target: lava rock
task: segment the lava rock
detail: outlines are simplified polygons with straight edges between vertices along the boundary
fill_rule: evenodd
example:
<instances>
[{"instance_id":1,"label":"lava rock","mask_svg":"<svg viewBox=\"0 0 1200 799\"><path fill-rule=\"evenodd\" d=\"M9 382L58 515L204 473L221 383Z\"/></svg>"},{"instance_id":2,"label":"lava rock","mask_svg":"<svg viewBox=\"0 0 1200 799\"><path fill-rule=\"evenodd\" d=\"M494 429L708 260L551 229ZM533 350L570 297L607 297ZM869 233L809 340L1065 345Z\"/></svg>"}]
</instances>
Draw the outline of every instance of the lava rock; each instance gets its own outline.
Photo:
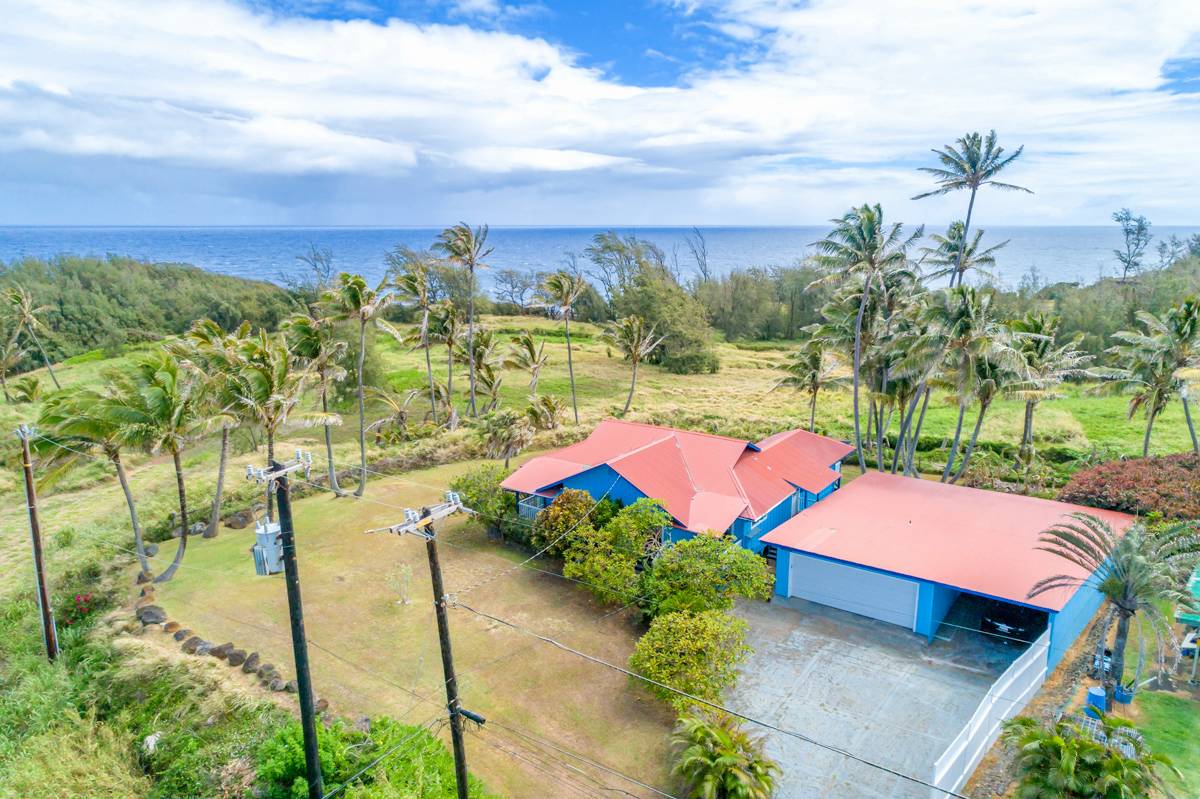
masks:
<instances>
[{"instance_id":1,"label":"lava rock","mask_svg":"<svg viewBox=\"0 0 1200 799\"><path fill-rule=\"evenodd\" d=\"M227 642L214 647L210 650L209 654L219 659L225 659L229 652L233 650L234 646L233 642Z\"/></svg>"},{"instance_id":2,"label":"lava rock","mask_svg":"<svg viewBox=\"0 0 1200 799\"><path fill-rule=\"evenodd\" d=\"M211 642L202 640L196 647L194 653L199 656L204 656L209 654L212 650L214 645Z\"/></svg>"},{"instance_id":3,"label":"lava rock","mask_svg":"<svg viewBox=\"0 0 1200 799\"><path fill-rule=\"evenodd\" d=\"M232 667L240 666L245 662L247 655L245 650L237 649L231 649L226 656L227 663Z\"/></svg>"},{"instance_id":4,"label":"lava rock","mask_svg":"<svg viewBox=\"0 0 1200 799\"><path fill-rule=\"evenodd\" d=\"M285 683L285 690L289 693L297 693L299 689L298 688L298 682L295 680L290 680Z\"/></svg>"},{"instance_id":5,"label":"lava rock","mask_svg":"<svg viewBox=\"0 0 1200 799\"><path fill-rule=\"evenodd\" d=\"M206 642L197 636L192 636L184 642L181 648L185 653L191 654L195 654L199 645Z\"/></svg>"},{"instance_id":6,"label":"lava rock","mask_svg":"<svg viewBox=\"0 0 1200 799\"><path fill-rule=\"evenodd\" d=\"M285 690L286 684L281 678L277 677L270 680L267 687L271 690L277 692L281 692Z\"/></svg>"},{"instance_id":7,"label":"lava rock","mask_svg":"<svg viewBox=\"0 0 1200 799\"><path fill-rule=\"evenodd\" d=\"M156 623L161 624L166 622L168 618L164 609L156 605L150 604L138 608L136 612L136 618L144 624Z\"/></svg>"},{"instance_id":8,"label":"lava rock","mask_svg":"<svg viewBox=\"0 0 1200 799\"><path fill-rule=\"evenodd\" d=\"M257 672L260 662L260 657L257 652L253 652L247 656L247 657L242 665L242 671L248 674Z\"/></svg>"},{"instance_id":9,"label":"lava rock","mask_svg":"<svg viewBox=\"0 0 1200 799\"><path fill-rule=\"evenodd\" d=\"M176 641L182 641L186 639L190 636L192 631L186 628L182 628L177 630L173 634L173 636Z\"/></svg>"},{"instance_id":10,"label":"lava rock","mask_svg":"<svg viewBox=\"0 0 1200 799\"><path fill-rule=\"evenodd\" d=\"M259 676L263 676L271 672L276 672L276 668L273 664L269 663L264 663L259 666L258 671Z\"/></svg>"},{"instance_id":11,"label":"lava rock","mask_svg":"<svg viewBox=\"0 0 1200 799\"><path fill-rule=\"evenodd\" d=\"M319 713L323 713L327 711L329 707L329 701L323 698L319 698L315 703L314 708L315 712Z\"/></svg>"},{"instance_id":12,"label":"lava rock","mask_svg":"<svg viewBox=\"0 0 1200 799\"><path fill-rule=\"evenodd\" d=\"M181 624L176 621L169 621L164 625L163 630L166 633L174 633L182 628Z\"/></svg>"}]
</instances>

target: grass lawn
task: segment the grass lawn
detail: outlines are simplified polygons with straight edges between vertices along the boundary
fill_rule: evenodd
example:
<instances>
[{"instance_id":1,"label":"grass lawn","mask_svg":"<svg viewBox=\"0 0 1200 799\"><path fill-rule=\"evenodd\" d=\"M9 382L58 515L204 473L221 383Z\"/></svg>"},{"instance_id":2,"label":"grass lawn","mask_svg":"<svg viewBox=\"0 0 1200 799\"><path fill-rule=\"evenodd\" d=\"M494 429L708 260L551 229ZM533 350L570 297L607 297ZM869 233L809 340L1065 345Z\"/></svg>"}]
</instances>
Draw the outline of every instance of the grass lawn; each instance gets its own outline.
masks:
<instances>
[{"instance_id":1,"label":"grass lawn","mask_svg":"<svg viewBox=\"0 0 1200 799\"><path fill-rule=\"evenodd\" d=\"M322 494L295 502L295 521L315 688L342 715L385 713L415 723L444 713L442 676L424 544L416 538L364 534L363 530L402 520L400 508L438 501L438 489L472 464L459 463L372 482L363 500ZM450 621L464 707L545 738L655 785L667 786L667 737L674 717L667 708L623 676L462 610L451 610ZM290 678L293 674L283 578L255 576L251 557L252 531L222 529L219 538L195 543L175 579L160 588L159 599L170 615L215 644L230 640L278 665ZM512 620L612 662L624 664L640 632L628 614L611 615L575 585L528 569L517 569L462 597L474 607ZM488 727L468 739L469 763L494 791L513 796L564 796L560 778L580 778L529 750L529 743L497 727ZM457 518L439 530L446 544L439 549L448 592L457 592L513 565L524 555L492 543L477 527ZM594 771L599 781L615 786L620 779ZM641 796L636 786L622 783L621 787Z\"/></svg>"},{"instance_id":2,"label":"grass lawn","mask_svg":"<svg viewBox=\"0 0 1200 799\"><path fill-rule=\"evenodd\" d=\"M1200 796L1200 695L1195 694L1190 698L1177 694L1150 692L1140 692L1135 699L1132 715L1152 751L1168 756L1182 773L1182 781L1170 776L1167 783L1176 790L1178 796Z\"/></svg>"}]
</instances>

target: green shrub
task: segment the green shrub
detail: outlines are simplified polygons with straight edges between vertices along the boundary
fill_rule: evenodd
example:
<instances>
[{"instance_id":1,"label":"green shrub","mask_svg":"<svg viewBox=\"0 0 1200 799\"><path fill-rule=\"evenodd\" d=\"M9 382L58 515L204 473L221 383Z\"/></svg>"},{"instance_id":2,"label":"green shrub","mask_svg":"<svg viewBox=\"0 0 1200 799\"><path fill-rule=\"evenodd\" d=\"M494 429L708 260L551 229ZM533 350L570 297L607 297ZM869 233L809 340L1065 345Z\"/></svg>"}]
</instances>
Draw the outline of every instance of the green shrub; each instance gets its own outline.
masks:
<instances>
[{"instance_id":1,"label":"green shrub","mask_svg":"<svg viewBox=\"0 0 1200 799\"><path fill-rule=\"evenodd\" d=\"M1059 494L1058 499L1062 501L1142 515L1155 511L1170 519L1200 519L1200 459L1191 453L1161 457L1141 458L1105 463L1075 473Z\"/></svg>"},{"instance_id":2,"label":"green shrub","mask_svg":"<svg viewBox=\"0 0 1200 799\"><path fill-rule=\"evenodd\" d=\"M501 531L505 519L516 514L516 502L514 493L501 489L500 485L510 472L499 464L485 464L471 469L450 481L449 490L460 494L464 505L478 513L480 522L492 530Z\"/></svg>"},{"instance_id":3,"label":"green shrub","mask_svg":"<svg viewBox=\"0 0 1200 799\"><path fill-rule=\"evenodd\" d=\"M630 668L637 673L691 695L713 702L718 701L723 691L735 684L737 667L751 652L745 641L746 622L721 611L713 610L700 613L678 612L659 616L637 643L629 661ZM696 704L693 700L661 687L644 683L651 691L681 712Z\"/></svg>"},{"instance_id":4,"label":"green shrub","mask_svg":"<svg viewBox=\"0 0 1200 799\"><path fill-rule=\"evenodd\" d=\"M725 536L699 535L667 547L643 574L641 594L643 612L650 618L678 611L698 612L730 609L736 597L763 600L770 598L773 582L773 577L764 559Z\"/></svg>"},{"instance_id":5,"label":"green shrub","mask_svg":"<svg viewBox=\"0 0 1200 799\"><path fill-rule=\"evenodd\" d=\"M531 529L529 545L537 550L545 550L546 554L552 557L559 557L570 545L573 537L590 535L595 528L591 520L591 513L596 503L587 492L574 489L564 489L550 505L539 512Z\"/></svg>"}]
</instances>

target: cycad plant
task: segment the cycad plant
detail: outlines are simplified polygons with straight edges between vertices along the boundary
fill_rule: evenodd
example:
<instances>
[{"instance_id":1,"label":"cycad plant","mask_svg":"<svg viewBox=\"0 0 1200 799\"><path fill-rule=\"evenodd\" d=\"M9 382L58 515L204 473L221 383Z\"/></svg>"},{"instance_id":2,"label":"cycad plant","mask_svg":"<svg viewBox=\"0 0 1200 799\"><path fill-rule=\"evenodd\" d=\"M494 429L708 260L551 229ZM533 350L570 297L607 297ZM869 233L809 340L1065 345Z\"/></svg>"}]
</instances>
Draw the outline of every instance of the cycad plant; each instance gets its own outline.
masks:
<instances>
[{"instance_id":1,"label":"cycad plant","mask_svg":"<svg viewBox=\"0 0 1200 799\"><path fill-rule=\"evenodd\" d=\"M672 738L676 755L673 773L686 782L688 799L770 799L774 792L779 767L763 753L763 739L754 737L745 732L736 718L723 713L699 715L688 715L681 718Z\"/></svg>"},{"instance_id":2,"label":"cycad plant","mask_svg":"<svg viewBox=\"0 0 1200 799\"><path fill-rule=\"evenodd\" d=\"M46 329L40 317L45 312L49 310L49 306L36 306L30 294L22 287L13 285L4 289L3 298L8 307L8 314L16 325L16 330L25 332L40 352L48 373L56 389L61 388L48 354L37 335L37 331Z\"/></svg>"},{"instance_id":3,"label":"cycad plant","mask_svg":"<svg viewBox=\"0 0 1200 799\"><path fill-rule=\"evenodd\" d=\"M985 185L1001 190L1031 193L1030 189L996 180L996 176L1021 156L1023 145L1007 156L1003 147L999 146L996 133L993 129L986 137L977 132L966 134L951 145L932 150L941 163L941 167L921 167L921 171L933 176L938 185L936 189L916 195L913 200L943 195L960 190L969 190L970 196L965 220L960 241L967 241L977 192ZM965 249L959 246L951 276L950 288L960 284L964 273L962 266Z\"/></svg>"},{"instance_id":4,"label":"cycad plant","mask_svg":"<svg viewBox=\"0 0 1200 799\"><path fill-rule=\"evenodd\" d=\"M642 317L631 315L610 323L604 331L603 340L621 352L624 359L631 363L631 382L625 405L621 413L622 417L629 411L636 387L638 368L639 364L653 353L661 344L664 337L655 335L654 325L647 326Z\"/></svg>"},{"instance_id":5,"label":"cycad plant","mask_svg":"<svg viewBox=\"0 0 1200 799\"><path fill-rule=\"evenodd\" d=\"M537 304L558 314L563 320L567 351L569 381L571 390L572 408L576 425L580 424L579 419L573 364L572 344L570 334L570 321L574 306L587 288L587 283L581 275L565 271L560 271L547 276L540 287Z\"/></svg>"},{"instance_id":6,"label":"cycad plant","mask_svg":"<svg viewBox=\"0 0 1200 799\"><path fill-rule=\"evenodd\" d=\"M456 225L446 229L440 234L434 248L444 254L453 263L464 269L468 273L467 302L467 350L471 352L474 348L474 299L476 291L476 270L487 267L484 261L493 250L485 245L489 231L487 225L474 228L461 221ZM474 364L469 361L469 408L472 418L478 415L476 400L476 376Z\"/></svg>"}]
</instances>

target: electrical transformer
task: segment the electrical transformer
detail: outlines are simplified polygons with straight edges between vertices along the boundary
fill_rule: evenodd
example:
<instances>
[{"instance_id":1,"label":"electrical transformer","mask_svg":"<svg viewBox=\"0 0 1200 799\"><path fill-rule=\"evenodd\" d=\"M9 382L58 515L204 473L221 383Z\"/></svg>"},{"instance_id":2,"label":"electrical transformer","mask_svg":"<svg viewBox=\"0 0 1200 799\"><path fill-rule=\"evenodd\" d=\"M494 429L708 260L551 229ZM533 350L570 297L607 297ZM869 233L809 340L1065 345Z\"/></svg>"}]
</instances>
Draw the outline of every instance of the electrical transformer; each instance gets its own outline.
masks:
<instances>
[{"instance_id":1,"label":"electrical transformer","mask_svg":"<svg viewBox=\"0 0 1200 799\"><path fill-rule=\"evenodd\" d=\"M280 525L276 522L263 521L255 523L256 542L252 549L256 571L257 575L270 575L284 571L282 556L282 545L280 539Z\"/></svg>"}]
</instances>

